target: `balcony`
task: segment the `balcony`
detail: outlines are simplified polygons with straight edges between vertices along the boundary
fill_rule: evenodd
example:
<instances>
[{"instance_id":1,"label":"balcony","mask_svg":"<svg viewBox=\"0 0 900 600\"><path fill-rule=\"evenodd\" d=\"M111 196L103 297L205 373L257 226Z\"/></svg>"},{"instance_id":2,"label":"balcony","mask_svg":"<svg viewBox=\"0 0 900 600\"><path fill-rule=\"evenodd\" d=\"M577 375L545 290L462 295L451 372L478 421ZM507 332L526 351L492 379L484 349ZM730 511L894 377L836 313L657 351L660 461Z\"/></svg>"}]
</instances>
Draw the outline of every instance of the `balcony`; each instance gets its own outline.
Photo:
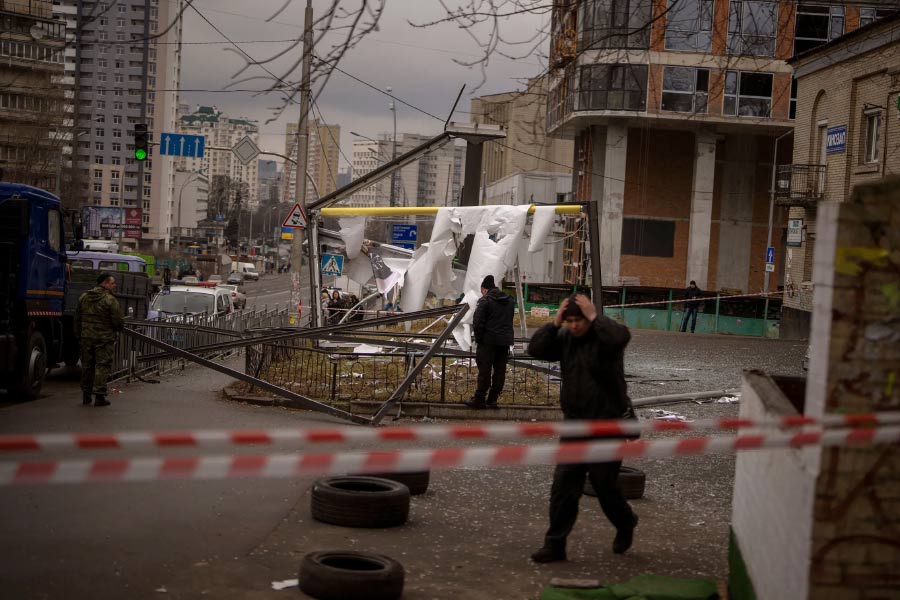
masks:
<instances>
[{"instance_id":1,"label":"balcony","mask_svg":"<svg viewBox=\"0 0 900 600\"><path fill-rule=\"evenodd\" d=\"M826 165L812 164L794 164L778 166L775 187L776 205L789 207L794 206L808 208L815 208L818 202L824 200L826 187L825 170Z\"/></svg>"}]
</instances>

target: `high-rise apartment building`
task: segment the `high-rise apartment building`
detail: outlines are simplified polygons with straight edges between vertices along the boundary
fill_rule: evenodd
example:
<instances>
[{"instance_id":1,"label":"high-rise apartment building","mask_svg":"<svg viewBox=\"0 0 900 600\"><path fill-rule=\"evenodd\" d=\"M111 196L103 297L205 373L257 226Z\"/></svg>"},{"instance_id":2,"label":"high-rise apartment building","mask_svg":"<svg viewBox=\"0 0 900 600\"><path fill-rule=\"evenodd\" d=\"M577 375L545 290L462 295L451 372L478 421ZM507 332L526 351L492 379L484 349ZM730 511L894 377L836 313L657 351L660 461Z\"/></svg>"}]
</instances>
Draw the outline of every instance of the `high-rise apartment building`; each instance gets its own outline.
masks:
<instances>
[{"instance_id":1,"label":"high-rise apartment building","mask_svg":"<svg viewBox=\"0 0 900 600\"><path fill-rule=\"evenodd\" d=\"M463 181L462 173L465 160L465 148L451 142L399 170L395 176L396 185L393 201L395 206L451 206L458 203ZM357 140L353 142L353 177L357 178L390 161L395 154L399 156L421 145L434 136L401 133L397 136L395 153L390 134L381 134L378 139ZM391 205L391 177L387 177L351 195L351 205L367 207Z\"/></svg>"},{"instance_id":2,"label":"high-rise apartment building","mask_svg":"<svg viewBox=\"0 0 900 600\"><path fill-rule=\"evenodd\" d=\"M69 157L65 150L69 145L66 141L71 134L71 114L66 108L63 77L64 66L65 21L53 18L51 1L34 1L0 2L0 168L4 173L3 180L24 183L59 192L60 182L57 176Z\"/></svg>"},{"instance_id":3,"label":"high-rise apartment building","mask_svg":"<svg viewBox=\"0 0 900 600\"><path fill-rule=\"evenodd\" d=\"M498 125L505 130L507 137L501 140L486 142L483 151L484 182L489 185L497 181L517 174L535 172L572 174L568 166L571 160L573 145L572 140L547 136L546 125L548 79L547 75L530 80L526 90L488 95L473 99L471 103L472 123ZM538 200L542 202L553 202L553 198Z\"/></svg>"},{"instance_id":4,"label":"high-rise apartment building","mask_svg":"<svg viewBox=\"0 0 900 600\"><path fill-rule=\"evenodd\" d=\"M310 121L309 132L308 159L307 171L314 183L307 177L307 200L315 200L336 190L338 186L341 129L339 125L328 125L317 120ZM283 193L285 202L293 202L296 197L296 175L297 169L289 162L285 167L285 177ZM289 123L286 128L285 154L297 160L296 142L298 123Z\"/></svg>"},{"instance_id":5,"label":"high-rise apartment building","mask_svg":"<svg viewBox=\"0 0 900 600\"><path fill-rule=\"evenodd\" d=\"M258 165L256 159L245 165L229 150L245 137L249 137L254 143L259 143L259 128L255 121L243 118L230 117L215 106L198 106L191 114L182 114L179 123L179 131L187 134L204 136L206 149L202 158L178 157L179 168L186 171L202 171L211 181L218 176L226 176L232 180L232 189L246 191L246 197L241 199L243 209L255 210L259 206L258 187ZM215 150L222 147L227 150Z\"/></svg>"},{"instance_id":6,"label":"high-rise apartment building","mask_svg":"<svg viewBox=\"0 0 900 600\"><path fill-rule=\"evenodd\" d=\"M75 191L81 204L133 208L142 210L142 246L157 252L168 248L174 213L173 198L175 170L172 157L158 155L156 147L151 147L148 160L134 160L134 124L145 123L153 138L158 139L160 132L174 131L180 81L182 0L127 0L105 1L83 0L59 0L53 3L55 12L67 21L67 34L74 52L67 51L66 73L72 80L76 130L73 138L75 167L85 178Z\"/></svg>"},{"instance_id":7,"label":"high-rise apartment building","mask_svg":"<svg viewBox=\"0 0 900 600\"><path fill-rule=\"evenodd\" d=\"M282 172L278 167L278 163L273 160L258 160L258 195L259 203L262 205L272 202L276 203L281 202L281 188Z\"/></svg>"}]
</instances>

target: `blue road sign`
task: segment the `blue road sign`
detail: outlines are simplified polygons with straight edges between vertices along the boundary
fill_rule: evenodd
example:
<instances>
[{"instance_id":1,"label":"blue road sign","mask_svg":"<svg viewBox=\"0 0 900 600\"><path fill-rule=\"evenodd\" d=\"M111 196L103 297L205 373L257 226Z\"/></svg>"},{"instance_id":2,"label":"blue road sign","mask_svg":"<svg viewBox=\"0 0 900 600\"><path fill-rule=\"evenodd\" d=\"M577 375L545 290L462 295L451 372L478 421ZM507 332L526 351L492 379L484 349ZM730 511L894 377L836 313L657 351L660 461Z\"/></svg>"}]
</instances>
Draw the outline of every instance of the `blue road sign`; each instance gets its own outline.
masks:
<instances>
[{"instance_id":1,"label":"blue road sign","mask_svg":"<svg viewBox=\"0 0 900 600\"><path fill-rule=\"evenodd\" d=\"M774 264L775 260L775 248L773 247L767 247L766 256L766 263L773 264Z\"/></svg>"},{"instance_id":2,"label":"blue road sign","mask_svg":"<svg viewBox=\"0 0 900 600\"><path fill-rule=\"evenodd\" d=\"M392 242L415 242L417 239L417 225L413 224L392 224Z\"/></svg>"},{"instance_id":3,"label":"blue road sign","mask_svg":"<svg viewBox=\"0 0 900 600\"><path fill-rule=\"evenodd\" d=\"M205 137L200 135L193 135L165 132L160 135L159 149L161 155L180 156L196 158L204 157Z\"/></svg>"},{"instance_id":4,"label":"blue road sign","mask_svg":"<svg viewBox=\"0 0 900 600\"><path fill-rule=\"evenodd\" d=\"M843 153L846 147L847 127L846 125L837 126L828 128L826 134L826 154L839 153Z\"/></svg>"},{"instance_id":5,"label":"blue road sign","mask_svg":"<svg viewBox=\"0 0 900 600\"><path fill-rule=\"evenodd\" d=\"M321 273L324 275L332 275L339 276L342 274L344 257L342 255L328 254L323 254L321 261Z\"/></svg>"}]
</instances>

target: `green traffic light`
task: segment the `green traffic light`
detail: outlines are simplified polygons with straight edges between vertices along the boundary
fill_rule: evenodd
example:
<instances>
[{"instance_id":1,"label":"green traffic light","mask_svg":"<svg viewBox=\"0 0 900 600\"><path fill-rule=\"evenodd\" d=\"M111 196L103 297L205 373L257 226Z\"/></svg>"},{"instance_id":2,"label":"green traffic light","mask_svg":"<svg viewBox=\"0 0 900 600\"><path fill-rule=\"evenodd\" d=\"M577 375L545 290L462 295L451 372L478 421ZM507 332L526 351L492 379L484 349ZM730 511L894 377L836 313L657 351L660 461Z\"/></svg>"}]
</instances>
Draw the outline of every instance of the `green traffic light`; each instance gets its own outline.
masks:
<instances>
[{"instance_id":1,"label":"green traffic light","mask_svg":"<svg viewBox=\"0 0 900 600\"><path fill-rule=\"evenodd\" d=\"M136 160L141 161L145 160L147 157L147 152L145 149L139 148L137 150L136 148L134 155Z\"/></svg>"}]
</instances>

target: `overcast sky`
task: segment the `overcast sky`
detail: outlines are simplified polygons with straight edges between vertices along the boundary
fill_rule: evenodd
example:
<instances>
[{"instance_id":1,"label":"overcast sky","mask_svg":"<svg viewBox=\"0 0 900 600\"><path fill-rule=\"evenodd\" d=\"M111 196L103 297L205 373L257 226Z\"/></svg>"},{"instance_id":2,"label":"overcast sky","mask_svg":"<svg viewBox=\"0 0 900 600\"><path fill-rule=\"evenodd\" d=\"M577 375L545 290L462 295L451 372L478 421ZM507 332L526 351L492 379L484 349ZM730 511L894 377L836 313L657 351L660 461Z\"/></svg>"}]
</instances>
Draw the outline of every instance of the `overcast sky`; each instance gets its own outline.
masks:
<instances>
[{"instance_id":1,"label":"overcast sky","mask_svg":"<svg viewBox=\"0 0 900 600\"><path fill-rule=\"evenodd\" d=\"M478 56L478 46L465 32L452 23L419 30L407 24L407 19L420 23L443 15L438 0L387 0L379 31L368 36L339 64L342 69L382 89L391 85L394 95L445 119L462 84L468 85L458 109L468 112L473 89L481 79L480 71L455 64L453 58L465 60ZM273 23L265 20L280 8L285 0L197 0L196 7L212 22L254 59L260 60L273 55L291 44L261 42L301 37L305 0L295 0ZM373 137L393 129L388 97L336 72L319 98L318 105L327 122L341 126L341 144L346 155L351 157L352 131ZM229 44L193 44L189 42L223 42L223 38L192 10L185 12L181 89L221 90L227 86L244 61L235 52L224 50ZM272 108L278 104L273 96L254 97L249 93L220 93L212 92L183 92L181 102L216 106L232 116L258 120L260 128L260 145L267 150L284 152L285 123L296 121L300 113L296 105L271 124L265 122L274 115ZM493 58L486 84L475 93L479 95L522 89L521 79L539 74L543 68L537 56L515 61L500 57ZM397 132L435 134L442 129L443 123L399 104ZM512 39L528 39L548 16L518 15L505 22L505 35ZM301 51L298 47L289 59L283 58L266 66L281 78ZM258 89L266 84L263 80L247 82L236 87ZM267 75L260 67L254 67L242 76ZM469 114L457 112L453 120L469 121ZM313 0L319 11L331 0ZM299 70L286 79L299 80Z\"/></svg>"}]
</instances>

